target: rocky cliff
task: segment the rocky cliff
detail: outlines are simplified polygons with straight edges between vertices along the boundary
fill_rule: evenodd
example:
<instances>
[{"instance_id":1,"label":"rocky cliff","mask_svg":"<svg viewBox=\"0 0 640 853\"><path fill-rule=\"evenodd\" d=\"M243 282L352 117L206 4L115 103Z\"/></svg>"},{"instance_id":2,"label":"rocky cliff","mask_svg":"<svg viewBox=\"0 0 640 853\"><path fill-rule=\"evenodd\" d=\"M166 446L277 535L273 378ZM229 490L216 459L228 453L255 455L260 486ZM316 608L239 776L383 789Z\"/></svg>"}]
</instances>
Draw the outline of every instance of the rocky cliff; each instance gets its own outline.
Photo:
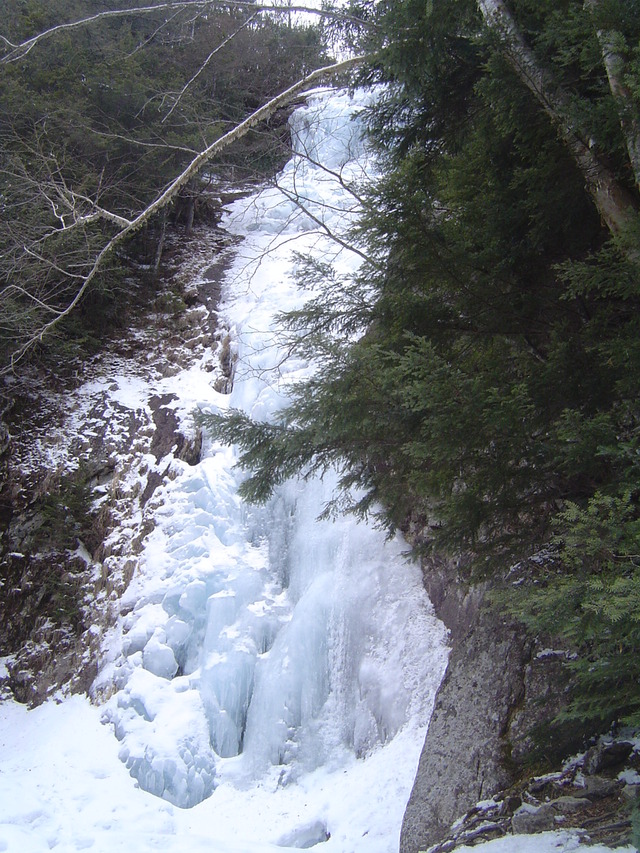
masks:
<instances>
[{"instance_id":1,"label":"rocky cliff","mask_svg":"<svg viewBox=\"0 0 640 853\"><path fill-rule=\"evenodd\" d=\"M591 826L591 837L611 844L628 843L630 833L629 802L636 796L637 784L625 785L613 775L597 777L603 766L620 770L625 759L640 764L640 757L623 738L622 746L597 745L591 754L609 751L609 758L592 764L576 761L563 773L531 779L532 770L557 765L585 742L579 727L554 728L551 735L547 726L566 701L569 684L562 662L565 652L548 648L541 639L533 637L492 602L488 584L470 585L465 579L465 560L427 559L423 564L425 583L437 614L450 630L452 648L447 672L439 690L402 827L400 853L418 853L432 848L439 853L452 850L457 846L506 834L535 832L566 826ZM535 734L545 729L547 735L541 746ZM524 564L520 568L525 575L532 567ZM585 785L582 776L594 777ZM582 775L576 784L577 767Z\"/></svg>"},{"instance_id":2,"label":"rocky cliff","mask_svg":"<svg viewBox=\"0 0 640 853\"><path fill-rule=\"evenodd\" d=\"M5 383L0 389L6 439L0 449L0 658L0 690L29 705L37 705L58 692L88 692L98 670L104 633L113 626L118 602L136 570L143 539L152 529L154 494L178 462L193 464L199 460L202 436L187 412L178 417L176 393L166 393L166 383L199 360L222 391L231 369L226 330L216 322L220 280L234 238L205 224L187 236L177 228L167 239L160 277L124 334L104 340L100 354L68 364L33 365L20 384ZM115 376L127 376L128 387L118 388Z\"/></svg>"}]
</instances>

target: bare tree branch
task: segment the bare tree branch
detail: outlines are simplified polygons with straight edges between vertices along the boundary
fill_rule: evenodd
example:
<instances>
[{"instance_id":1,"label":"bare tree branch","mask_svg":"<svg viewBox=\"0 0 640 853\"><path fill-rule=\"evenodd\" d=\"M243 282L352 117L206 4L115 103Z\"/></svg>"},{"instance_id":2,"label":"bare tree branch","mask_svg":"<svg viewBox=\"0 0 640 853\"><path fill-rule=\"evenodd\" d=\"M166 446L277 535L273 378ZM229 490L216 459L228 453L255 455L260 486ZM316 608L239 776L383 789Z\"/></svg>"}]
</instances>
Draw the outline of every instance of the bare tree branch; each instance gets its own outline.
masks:
<instances>
[{"instance_id":1,"label":"bare tree branch","mask_svg":"<svg viewBox=\"0 0 640 853\"><path fill-rule=\"evenodd\" d=\"M372 265L376 265L374 259L356 246L343 238L338 234L330 229L323 219L313 213L304 202L312 200L305 198L297 192L292 192L277 184L276 185L279 191L288 199L294 202L299 209L303 213L321 229L331 240L345 249L355 254Z\"/></svg>"},{"instance_id":2,"label":"bare tree branch","mask_svg":"<svg viewBox=\"0 0 640 853\"><path fill-rule=\"evenodd\" d=\"M80 28L100 20L134 15L147 14L159 11L170 11L188 9L204 9L213 7L245 9L257 14L281 14L302 13L331 18L366 27L374 26L369 22L365 22L353 16L343 13L301 5L289 6L266 5L258 6L248 0L173 0L172 2L158 3L153 5L103 11L81 19L56 25L16 45L4 36L0 35L0 41L4 42L8 49L8 53L0 59L0 63L7 63L19 61L41 42L61 32Z\"/></svg>"},{"instance_id":3,"label":"bare tree branch","mask_svg":"<svg viewBox=\"0 0 640 853\"><path fill-rule=\"evenodd\" d=\"M165 191L128 225L127 233L137 230L159 210L166 205L189 180L198 173L211 158L238 139L259 123L268 118L296 95L324 77L346 71L363 61L363 57L357 56L315 70L266 103L252 114L197 155L176 179L169 185Z\"/></svg>"},{"instance_id":4,"label":"bare tree branch","mask_svg":"<svg viewBox=\"0 0 640 853\"><path fill-rule=\"evenodd\" d=\"M167 28L170 23L178 16L181 10L179 8L171 17L167 18L146 38L134 48L134 50L127 54L126 58L130 58L150 44L161 31Z\"/></svg>"},{"instance_id":5,"label":"bare tree branch","mask_svg":"<svg viewBox=\"0 0 640 853\"><path fill-rule=\"evenodd\" d=\"M73 297L64 308L60 309L52 319L45 323L22 344L11 356L10 367L1 372L9 372L37 342L41 340L58 322L73 311L99 273L106 258L128 237L139 229L172 201L184 185L193 177L217 154L244 135L260 122L268 118L300 92L311 87L322 78L348 70L362 61L363 57L353 57L315 70L266 103L243 121L199 153L156 199L130 221L101 208L95 207L93 213L120 226L120 230L110 238L91 262L89 272L81 276L65 271L65 275L79 278L81 283Z\"/></svg>"},{"instance_id":6,"label":"bare tree branch","mask_svg":"<svg viewBox=\"0 0 640 853\"><path fill-rule=\"evenodd\" d=\"M243 24L220 43L217 47L212 50L196 72L184 86L177 96L174 102L162 120L162 124L169 118L178 105L182 97L195 80L200 76L215 55L221 50L236 36L257 18L257 13L248 18Z\"/></svg>"},{"instance_id":7,"label":"bare tree branch","mask_svg":"<svg viewBox=\"0 0 640 853\"><path fill-rule=\"evenodd\" d=\"M45 237L67 231L101 219L108 221L121 227L127 227L130 223L129 219L105 208L98 203L99 191L94 199L69 187L63 175L61 167L52 153L46 154L39 148L31 151L38 154L38 159L46 173L46 180L34 176L19 158L14 159L15 170L3 169L2 173L8 176L16 177L26 185L32 187L36 195L40 195L51 209L52 215L59 225L45 233Z\"/></svg>"},{"instance_id":8,"label":"bare tree branch","mask_svg":"<svg viewBox=\"0 0 640 853\"><path fill-rule=\"evenodd\" d=\"M197 149L190 147L172 144L168 142L162 141L154 142L139 140L127 135L123 134L110 133L105 131L101 131L91 128L92 135L106 139L110 139L119 140L125 142L129 145L150 149L160 149L185 153L192 156L198 153Z\"/></svg>"}]
</instances>

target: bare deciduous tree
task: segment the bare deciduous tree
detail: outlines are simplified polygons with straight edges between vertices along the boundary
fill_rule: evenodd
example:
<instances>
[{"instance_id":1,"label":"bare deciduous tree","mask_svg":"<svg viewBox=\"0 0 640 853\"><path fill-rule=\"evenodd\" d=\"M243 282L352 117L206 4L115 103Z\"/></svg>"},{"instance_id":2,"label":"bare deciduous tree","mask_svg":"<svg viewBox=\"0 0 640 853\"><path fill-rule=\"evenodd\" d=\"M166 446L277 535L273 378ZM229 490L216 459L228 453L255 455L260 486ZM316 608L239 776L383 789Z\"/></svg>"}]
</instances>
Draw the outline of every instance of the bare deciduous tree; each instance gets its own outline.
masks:
<instances>
[{"instance_id":1,"label":"bare deciduous tree","mask_svg":"<svg viewBox=\"0 0 640 853\"><path fill-rule=\"evenodd\" d=\"M124 242L149 223L168 206L211 160L302 92L328 77L351 68L360 60L354 57L322 67L305 75L221 135L197 151L174 143L142 141L105 129L103 137L124 140L125 144L190 154L189 163L150 201L137 206L133 197L127 209L110 205L108 190L102 179L90 190L81 178L74 182L74 172L47 141L46 117L33 133L34 141L16 153L16 146L5 146L0 166L8 193L0 197L5 220L4 245L10 247L4 260L4 286L0 294L0 330L5 329L5 342L12 338L15 342L1 373L13 371L20 360L78 306ZM32 51L51 38L106 20L159 12L169 14L192 9L198 16L217 8L242 10L237 27L213 48L183 86L171 96L162 123L168 120L196 79L207 72L214 56L260 17L298 12L320 14L319 10L301 5L281 7L276 5L256 7L253 3L234 0L220 4L219 0L182 0L133 8L109 10L66 23L57 24L21 42L0 36L5 50L0 62L9 65L27 57ZM14 215L27 207L39 212L18 225L19 217Z\"/></svg>"},{"instance_id":2,"label":"bare deciduous tree","mask_svg":"<svg viewBox=\"0 0 640 853\"><path fill-rule=\"evenodd\" d=\"M314 71L269 101L232 129L195 156L184 170L148 205L133 218L127 219L100 206L97 199L91 199L67 187L62 176L52 173L49 185L38 183L35 188L50 204L60 226L41 236L41 241L101 219L117 226L117 230L98 251L87 274L79 275L67 270L60 270L68 277L77 278L78 285L74 296L64 307L57 309L16 284L7 285L3 296L10 299L16 292L27 296L41 307L45 307L52 316L16 350L7 369L13 369L16 363L62 319L70 314L78 304L110 255L118 245L148 222L174 199L182 187L201 170L214 156L249 132L255 126L268 118L297 95L327 76L348 70L360 62L362 57L352 57ZM33 247L25 246L24 250L27 254L38 258Z\"/></svg>"},{"instance_id":3,"label":"bare deciduous tree","mask_svg":"<svg viewBox=\"0 0 640 853\"><path fill-rule=\"evenodd\" d=\"M249 0L184 0L172 0L174 1L122 9L106 10L87 17L53 26L23 41L15 43L0 33L0 42L5 48L5 55L0 58L0 63L14 62L21 59L40 43L62 32L77 29L101 20L154 13L159 11L172 12L186 9L200 11L215 8L250 10L253 16L274 14L285 15L290 19L292 14L303 14L333 18L346 23L349 22L361 28L365 22L344 12L303 5L292 5L280 6L273 4L263 4L259 6ZM366 26L374 26L369 21Z\"/></svg>"},{"instance_id":4,"label":"bare deciduous tree","mask_svg":"<svg viewBox=\"0 0 640 853\"><path fill-rule=\"evenodd\" d=\"M78 305L119 245L165 209L179 193L214 157L315 82L354 67L364 59L361 55L325 66L301 78L199 151L189 151L190 161L171 182L148 203L131 207L131 213L116 209L103 202L105 188L100 185L91 191L70 184L63 167L44 146L35 155L40 165L36 176L18 159L6 158L0 168L20 182L49 214L50 222L34 226L31 234L15 236L9 281L0 295L0 325L7 312L21 311L47 318L34 323L14 351L5 371L11 370L22 357ZM637 201L600 156L587 130L576 123L571 97L548 68L544 68L525 39L504 0L477 0L477 7L488 29L496 36L500 50L549 117L571 153L606 227L614 235L625 229L635 216ZM170 117L191 85L205 73L214 55L242 31L250 28L257 17L297 13L327 16L348 26L376 27L375 22L364 22L348 14L300 5L256 5L248 0L172 0L137 7L103 11L81 19L55 25L21 42L0 36L5 51L0 63L11 64L25 58L40 45L58 35L108 19L162 12L168 16L187 10L202 15L216 8L242 10L245 14L234 31L211 49L201 65L173 95L164 120ZM622 129L636 183L640 188L640 125L632 97L624 81L624 63L616 33L597 26L598 0L584 0L585 11L593 15L610 89L619 109ZM46 277L54 273L68 283L71 296L62 301L47 297ZM65 258L65 248L46 254L42 249L71 234L78 235L78 246ZM165 145L163 141L132 141L141 146ZM0 205L5 207L8 201L0 197ZM99 226L99 234L90 230Z\"/></svg>"}]
</instances>

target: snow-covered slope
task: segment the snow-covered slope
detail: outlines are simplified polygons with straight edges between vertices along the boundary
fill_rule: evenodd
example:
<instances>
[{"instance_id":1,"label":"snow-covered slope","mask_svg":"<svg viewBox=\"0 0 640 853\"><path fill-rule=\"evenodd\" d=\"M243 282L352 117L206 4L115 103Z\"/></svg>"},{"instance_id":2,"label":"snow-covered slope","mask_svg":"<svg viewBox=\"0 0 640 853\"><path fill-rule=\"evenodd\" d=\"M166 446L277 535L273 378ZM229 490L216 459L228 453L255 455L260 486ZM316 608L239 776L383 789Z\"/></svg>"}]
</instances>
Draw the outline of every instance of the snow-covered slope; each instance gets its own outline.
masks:
<instances>
[{"instance_id":1,"label":"snow-covered slope","mask_svg":"<svg viewBox=\"0 0 640 853\"><path fill-rule=\"evenodd\" d=\"M403 802L408 794L400 769L410 772L409 757L414 751L413 734L401 734L364 762L354 758L336 773L320 769L303 777L298 784L281 787L260 781L240 791L231 785L222 785L211 798L193 809L183 810L137 788L118 757L111 731L100 723L100 710L77 695L59 704L50 702L31 711L10 701L0 705L0 850L16 853L71 853L86 850L96 853L275 853L287 844L301 848L305 835L321 834L326 826L333 837L316 848L324 853L396 852ZM471 848L476 853L570 853L577 850L606 853L606 847L581 847L570 831L523 837L510 837Z\"/></svg>"}]
</instances>

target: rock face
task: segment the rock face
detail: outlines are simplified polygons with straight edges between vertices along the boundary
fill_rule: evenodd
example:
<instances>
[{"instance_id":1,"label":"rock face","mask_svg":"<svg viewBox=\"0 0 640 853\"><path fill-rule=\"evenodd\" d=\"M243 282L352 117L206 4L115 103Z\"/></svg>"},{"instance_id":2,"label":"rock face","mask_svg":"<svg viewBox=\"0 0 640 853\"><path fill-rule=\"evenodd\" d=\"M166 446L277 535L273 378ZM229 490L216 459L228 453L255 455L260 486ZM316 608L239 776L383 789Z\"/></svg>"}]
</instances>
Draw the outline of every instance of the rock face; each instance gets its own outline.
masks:
<instances>
[{"instance_id":1,"label":"rock face","mask_svg":"<svg viewBox=\"0 0 640 853\"><path fill-rule=\"evenodd\" d=\"M181 242L179 232L169 239L161 276L154 286L154 300L148 299L130 316L127 331L105 339L102 351L82 362L52 365L50 376L34 367L20 387L0 382L0 476L0 691L30 705L37 705L58 691L88 692L98 670L103 635L118 618L119 601L137 568L143 541L153 527L153 492L172 476L171 465L178 463L195 464L201 456L202 431L177 410L178 396L166 392L162 381L197 363L210 375L211 384L226 381L233 365L222 343L226 331L217 327L216 310L219 285L215 278L231 252L235 239L209 227L194 230L189 241ZM135 394L117 394L116 376L125 376L125 386L140 390ZM169 674L176 665L175 660L157 658L157 666Z\"/></svg>"},{"instance_id":2,"label":"rock face","mask_svg":"<svg viewBox=\"0 0 640 853\"><path fill-rule=\"evenodd\" d=\"M522 639L517 632L505 626L499 626L498 633L491 625L479 624L460 641L452 652L446 677L439 692L413 789L406 811L402 833L401 852L412 853L423 850L441 839L455 819L478 801L507 786L511 778L505 768L505 736L512 708L520 701L524 690L522 675L525 651Z\"/></svg>"},{"instance_id":3,"label":"rock face","mask_svg":"<svg viewBox=\"0 0 640 853\"><path fill-rule=\"evenodd\" d=\"M640 748L636 741L614 740L603 736L593 748L565 763L561 771L521 781L511 788L477 804L456 821L443 839L430 849L430 853L449 853L462 845L471 846L511 834L532 834L561 828L570 830L585 844L600 844L615 848L629 843L632 829L630 806L637 798L640 787L640 777L637 772L640 762Z\"/></svg>"},{"instance_id":4,"label":"rock face","mask_svg":"<svg viewBox=\"0 0 640 853\"><path fill-rule=\"evenodd\" d=\"M418 853L441 841L454 821L479 801L486 799L511 784L515 770L513 753L521 754L530 730L555 714L563 700L565 684L557 655L542 655L523 629L487 603L487 588L483 586L466 587L460 578L461 565L457 562L431 559L424 564L425 583L437 614L450 629L452 646L447 673L439 691L403 824L400 847L401 853ZM543 704L537 701L540 695L545 697Z\"/></svg>"}]
</instances>

